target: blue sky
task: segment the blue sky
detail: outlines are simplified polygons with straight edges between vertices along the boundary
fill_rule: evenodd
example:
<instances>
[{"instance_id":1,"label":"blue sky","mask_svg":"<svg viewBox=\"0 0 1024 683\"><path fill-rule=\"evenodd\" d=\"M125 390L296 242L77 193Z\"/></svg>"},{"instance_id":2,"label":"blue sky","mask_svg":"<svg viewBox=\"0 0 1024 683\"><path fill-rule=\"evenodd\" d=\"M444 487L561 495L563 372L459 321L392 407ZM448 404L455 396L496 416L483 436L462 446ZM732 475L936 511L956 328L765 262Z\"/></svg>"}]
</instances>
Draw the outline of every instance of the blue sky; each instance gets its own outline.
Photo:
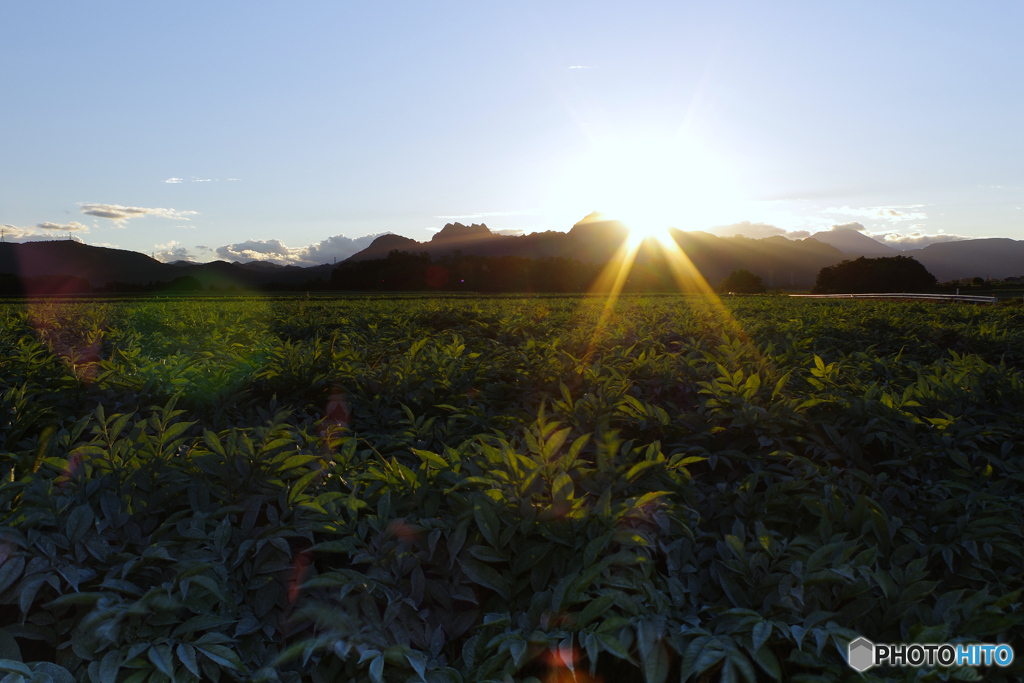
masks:
<instances>
[{"instance_id":1,"label":"blue sky","mask_svg":"<svg viewBox=\"0 0 1024 683\"><path fill-rule=\"evenodd\" d=\"M564 230L595 209L627 221L758 235L781 231L799 237L838 224L857 223L869 233L903 246L959 236L1024 238L1024 53L1019 36L1024 6L1017 3L869 2L410 3L224 2L0 4L0 213L7 238L73 234L88 243L112 245L173 258L271 258L299 263L330 262L367 242L355 238L388 231L423 240L449 221L478 222L503 230Z\"/></svg>"}]
</instances>

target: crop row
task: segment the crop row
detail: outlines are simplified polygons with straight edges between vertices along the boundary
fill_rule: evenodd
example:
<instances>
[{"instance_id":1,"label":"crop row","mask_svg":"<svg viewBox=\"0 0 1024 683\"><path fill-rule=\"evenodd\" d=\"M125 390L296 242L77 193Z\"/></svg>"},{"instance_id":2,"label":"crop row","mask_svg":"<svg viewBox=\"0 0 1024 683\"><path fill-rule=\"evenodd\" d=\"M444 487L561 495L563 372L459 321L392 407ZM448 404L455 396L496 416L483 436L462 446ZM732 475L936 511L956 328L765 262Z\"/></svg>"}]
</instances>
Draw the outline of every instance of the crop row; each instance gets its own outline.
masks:
<instances>
[{"instance_id":1,"label":"crop row","mask_svg":"<svg viewBox=\"0 0 1024 683\"><path fill-rule=\"evenodd\" d=\"M1024 315L1017 309L879 302L802 302L770 297L714 302L673 296L624 298L609 312L602 299L560 298L41 302L0 307L0 667L23 680L282 680L457 681L600 676L606 680L864 680L842 661L847 641L861 634L877 642L1004 641L1019 645L1024 564L1022 491ZM978 675L967 668L922 674L937 680ZM869 671L868 680L904 680L904 671ZM1021 671L985 671L986 680L1010 680Z\"/></svg>"}]
</instances>

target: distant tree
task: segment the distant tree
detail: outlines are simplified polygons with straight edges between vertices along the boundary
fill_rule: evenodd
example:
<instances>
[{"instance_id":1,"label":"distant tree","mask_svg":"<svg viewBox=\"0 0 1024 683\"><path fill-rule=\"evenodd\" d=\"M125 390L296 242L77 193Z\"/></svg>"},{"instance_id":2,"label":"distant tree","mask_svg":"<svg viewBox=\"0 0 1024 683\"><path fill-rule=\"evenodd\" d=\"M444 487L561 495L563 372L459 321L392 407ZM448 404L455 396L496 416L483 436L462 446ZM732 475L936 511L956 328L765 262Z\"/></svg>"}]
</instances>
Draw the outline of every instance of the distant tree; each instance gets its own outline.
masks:
<instances>
[{"instance_id":1,"label":"distant tree","mask_svg":"<svg viewBox=\"0 0 1024 683\"><path fill-rule=\"evenodd\" d=\"M846 261L820 270L812 292L818 294L849 293L921 292L933 289L937 284L936 279L925 267L913 258L904 256L869 258L861 257L853 261Z\"/></svg>"},{"instance_id":2,"label":"distant tree","mask_svg":"<svg viewBox=\"0 0 1024 683\"><path fill-rule=\"evenodd\" d=\"M162 291L172 293L195 292L202 291L202 285L198 279L192 276L180 276L160 287Z\"/></svg>"},{"instance_id":3,"label":"distant tree","mask_svg":"<svg viewBox=\"0 0 1024 683\"><path fill-rule=\"evenodd\" d=\"M721 283L718 289L722 292L731 292L745 294L763 293L765 289L762 278L745 269L739 269L731 272Z\"/></svg>"},{"instance_id":4,"label":"distant tree","mask_svg":"<svg viewBox=\"0 0 1024 683\"><path fill-rule=\"evenodd\" d=\"M985 284L985 280L979 276L975 276L971 281L971 285L977 287L983 286Z\"/></svg>"}]
</instances>

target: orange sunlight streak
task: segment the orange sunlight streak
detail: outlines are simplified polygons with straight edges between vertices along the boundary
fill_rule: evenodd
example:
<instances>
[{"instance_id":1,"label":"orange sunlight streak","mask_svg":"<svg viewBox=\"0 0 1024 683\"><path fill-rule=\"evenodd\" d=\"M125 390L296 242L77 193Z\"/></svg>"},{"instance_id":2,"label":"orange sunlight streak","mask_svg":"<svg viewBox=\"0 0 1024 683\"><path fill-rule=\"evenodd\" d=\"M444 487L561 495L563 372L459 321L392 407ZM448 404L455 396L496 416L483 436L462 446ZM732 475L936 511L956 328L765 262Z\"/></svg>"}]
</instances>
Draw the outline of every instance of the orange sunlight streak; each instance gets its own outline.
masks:
<instances>
[{"instance_id":1,"label":"orange sunlight streak","mask_svg":"<svg viewBox=\"0 0 1024 683\"><path fill-rule=\"evenodd\" d=\"M653 245L663 256L681 293L699 294L707 297L714 309L722 316L724 324L745 343L749 343L747 336L711 286L679 245L668 228L650 229L631 227L629 234L590 289L592 293L608 292L602 312L595 327L587 353L587 358L591 354L604 330L626 282L630 271L642 246Z\"/></svg>"},{"instance_id":2,"label":"orange sunlight streak","mask_svg":"<svg viewBox=\"0 0 1024 683\"><path fill-rule=\"evenodd\" d=\"M592 286L591 292L598 293L608 290L608 295L603 309L596 326L588 350L588 356L597 343L597 338L601 334L622 290L643 240L641 239L633 240L631 235L622 244Z\"/></svg>"}]
</instances>

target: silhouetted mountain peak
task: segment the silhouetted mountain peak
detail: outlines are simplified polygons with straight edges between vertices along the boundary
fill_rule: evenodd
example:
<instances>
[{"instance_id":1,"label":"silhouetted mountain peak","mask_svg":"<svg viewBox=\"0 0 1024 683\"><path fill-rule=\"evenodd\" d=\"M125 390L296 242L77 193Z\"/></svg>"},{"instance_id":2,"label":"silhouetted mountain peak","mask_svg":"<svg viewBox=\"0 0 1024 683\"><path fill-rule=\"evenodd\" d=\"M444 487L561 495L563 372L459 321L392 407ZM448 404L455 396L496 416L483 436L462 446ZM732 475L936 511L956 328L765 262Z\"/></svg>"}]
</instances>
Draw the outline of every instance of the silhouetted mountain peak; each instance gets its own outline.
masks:
<instances>
[{"instance_id":1,"label":"silhouetted mountain peak","mask_svg":"<svg viewBox=\"0 0 1024 683\"><path fill-rule=\"evenodd\" d=\"M831 230L823 231L813 234L810 239L814 239L833 246L846 254L871 257L900 255L899 251L872 238L853 228L842 226L833 226Z\"/></svg>"},{"instance_id":2,"label":"silhouetted mountain peak","mask_svg":"<svg viewBox=\"0 0 1024 683\"><path fill-rule=\"evenodd\" d=\"M606 222L610 219L605 215L598 211L593 211L575 224L574 226L590 223Z\"/></svg>"},{"instance_id":3,"label":"silhouetted mountain peak","mask_svg":"<svg viewBox=\"0 0 1024 683\"><path fill-rule=\"evenodd\" d=\"M414 245L418 245L418 242L410 238L393 234L386 234L375 239L367 249L371 249L378 252L382 249L407 249Z\"/></svg>"},{"instance_id":4,"label":"silhouetted mountain peak","mask_svg":"<svg viewBox=\"0 0 1024 683\"><path fill-rule=\"evenodd\" d=\"M447 223L439 232L433 235L431 242L439 242L449 240L461 240L488 237L492 236L492 234L485 224L472 224L468 226L455 221L455 223Z\"/></svg>"},{"instance_id":5,"label":"silhouetted mountain peak","mask_svg":"<svg viewBox=\"0 0 1024 683\"><path fill-rule=\"evenodd\" d=\"M610 219L605 215L596 211L589 214L575 224L569 232L569 236L575 239L592 240L609 240L617 246L629 232L629 228L619 220Z\"/></svg>"}]
</instances>

